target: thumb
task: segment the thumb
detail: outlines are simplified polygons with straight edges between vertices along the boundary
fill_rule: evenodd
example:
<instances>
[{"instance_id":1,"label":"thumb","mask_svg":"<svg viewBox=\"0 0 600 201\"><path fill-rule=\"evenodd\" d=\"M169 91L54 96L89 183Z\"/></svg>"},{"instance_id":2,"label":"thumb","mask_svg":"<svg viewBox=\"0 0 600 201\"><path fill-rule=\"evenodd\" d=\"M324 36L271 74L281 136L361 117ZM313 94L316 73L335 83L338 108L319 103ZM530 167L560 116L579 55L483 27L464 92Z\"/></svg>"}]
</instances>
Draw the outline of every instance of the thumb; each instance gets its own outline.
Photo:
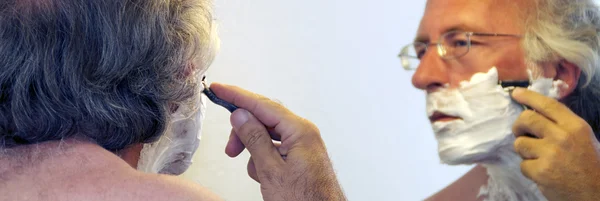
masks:
<instances>
[{"instance_id":1,"label":"thumb","mask_svg":"<svg viewBox=\"0 0 600 201\"><path fill-rule=\"evenodd\" d=\"M268 166L283 162L284 161L274 145L267 129L257 118L246 110L240 108L234 111L231 116L231 123L236 134L249 152L258 169L262 169L258 167Z\"/></svg>"}]
</instances>

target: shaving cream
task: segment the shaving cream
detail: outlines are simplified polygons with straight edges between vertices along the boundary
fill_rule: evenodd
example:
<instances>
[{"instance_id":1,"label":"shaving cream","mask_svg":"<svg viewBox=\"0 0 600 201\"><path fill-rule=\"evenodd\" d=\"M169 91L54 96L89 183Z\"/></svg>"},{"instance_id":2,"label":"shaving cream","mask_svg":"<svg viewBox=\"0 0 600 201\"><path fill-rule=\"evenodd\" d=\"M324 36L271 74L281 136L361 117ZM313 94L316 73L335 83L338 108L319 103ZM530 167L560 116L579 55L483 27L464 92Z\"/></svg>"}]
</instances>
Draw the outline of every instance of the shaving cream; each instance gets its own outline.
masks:
<instances>
[{"instance_id":1,"label":"shaving cream","mask_svg":"<svg viewBox=\"0 0 600 201\"><path fill-rule=\"evenodd\" d=\"M483 196L487 201L502 200L545 200L535 184L522 175L520 168L521 159L513 149L514 136L511 130L513 124L522 111L522 107L511 99L510 95L498 83L498 73L494 66L486 73L476 73L470 80L461 82L458 88L452 89L445 87L431 93L427 94L427 115L432 116L435 112L458 118L450 121L437 121L432 123L433 130L438 144L438 152L441 162L449 165L470 164L481 164L486 167L489 177L488 185L481 187L479 196ZM558 98L560 87L565 87L565 83L561 81L554 81L548 78L532 79L529 89L553 98Z\"/></svg>"},{"instance_id":2,"label":"shaving cream","mask_svg":"<svg viewBox=\"0 0 600 201\"><path fill-rule=\"evenodd\" d=\"M166 131L156 142L144 144L141 151L137 169L144 172L151 173L157 173L175 175L179 175L186 171L192 163L192 158L199 145L201 137L202 120L204 119L207 99L201 95L200 89L188 104L181 104L175 112L170 116L170 122L167 126Z\"/></svg>"},{"instance_id":3,"label":"shaving cream","mask_svg":"<svg viewBox=\"0 0 600 201\"><path fill-rule=\"evenodd\" d=\"M203 88L201 84L194 96L188 100L186 104L179 104L178 108L170 117L165 133L155 142L143 145L138 163L138 170L149 173L159 173L164 174L179 175L183 173L189 168L192 163L192 157L197 150L200 143L201 136L202 122L205 116L207 99L202 94ZM196 54L194 58L190 61L191 67L195 68L196 72L188 76L194 76L197 80L201 80L212 63L216 54L220 48L220 43L217 32L217 23L212 22L208 35L202 38L201 43L196 52L202 54Z\"/></svg>"}]
</instances>

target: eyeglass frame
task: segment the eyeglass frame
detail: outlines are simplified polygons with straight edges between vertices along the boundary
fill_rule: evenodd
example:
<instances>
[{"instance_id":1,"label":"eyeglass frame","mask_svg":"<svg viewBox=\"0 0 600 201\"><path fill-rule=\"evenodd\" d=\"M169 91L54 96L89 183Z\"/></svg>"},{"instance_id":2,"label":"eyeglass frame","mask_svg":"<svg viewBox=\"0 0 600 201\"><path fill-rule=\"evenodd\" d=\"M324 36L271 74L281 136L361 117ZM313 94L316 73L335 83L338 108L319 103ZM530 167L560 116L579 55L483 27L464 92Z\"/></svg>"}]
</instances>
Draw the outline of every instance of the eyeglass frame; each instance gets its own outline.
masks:
<instances>
[{"instance_id":1,"label":"eyeglass frame","mask_svg":"<svg viewBox=\"0 0 600 201\"><path fill-rule=\"evenodd\" d=\"M398 55L402 63L405 59L407 60L412 58L413 59L421 60L421 58L413 56L407 55L402 55L402 50L406 49L411 47L409 46L413 46L416 44L423 44L425 47L425 52L428 52L429 46L433 45L437 45L438 54L441 58L447 60L456 59L461 57L465 55L470 51L472 43L471 42L471 36L499 37L511 37L522 38L522 35L514 34L492 33L472 32L455 30L453 31L449 31L443 34L439 37L438 42L432 43L428 43L420 42L416 41L412 43L406 45L401 48L401 52ZM450 57L446 57L441 55L441 50L442 52L444 46L441 42L444 37L451 33L461 33L466 35L467 39L467 50L461 55ZM418 67L412 69L403 65L403 68L408 71L412 71L417 69ZM406 56L408 58L402 58Z\"/></svg>"}]
</instances>

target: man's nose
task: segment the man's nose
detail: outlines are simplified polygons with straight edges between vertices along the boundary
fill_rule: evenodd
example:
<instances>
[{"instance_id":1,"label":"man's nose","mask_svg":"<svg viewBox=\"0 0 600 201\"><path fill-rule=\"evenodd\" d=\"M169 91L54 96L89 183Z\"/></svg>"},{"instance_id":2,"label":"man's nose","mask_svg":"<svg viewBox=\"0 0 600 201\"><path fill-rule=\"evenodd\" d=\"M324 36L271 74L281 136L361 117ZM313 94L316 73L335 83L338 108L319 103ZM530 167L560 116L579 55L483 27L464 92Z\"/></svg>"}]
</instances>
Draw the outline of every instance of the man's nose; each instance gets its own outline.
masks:
<instances>
[{"instance_id":1,"label":"man's nose","mask_svg":"<svg viewBox=\"0 0 600 201\"><path fill-rule=\"evenodd\" d=\"M449 83L448 74L448 69L445 63L439 55L437 55L435 51L428 51L423 56L412 78L412 82L413 86L419 89L424 90L428 92L432 92L443 86L447 83Z\"/></svg>"}]
</instances>

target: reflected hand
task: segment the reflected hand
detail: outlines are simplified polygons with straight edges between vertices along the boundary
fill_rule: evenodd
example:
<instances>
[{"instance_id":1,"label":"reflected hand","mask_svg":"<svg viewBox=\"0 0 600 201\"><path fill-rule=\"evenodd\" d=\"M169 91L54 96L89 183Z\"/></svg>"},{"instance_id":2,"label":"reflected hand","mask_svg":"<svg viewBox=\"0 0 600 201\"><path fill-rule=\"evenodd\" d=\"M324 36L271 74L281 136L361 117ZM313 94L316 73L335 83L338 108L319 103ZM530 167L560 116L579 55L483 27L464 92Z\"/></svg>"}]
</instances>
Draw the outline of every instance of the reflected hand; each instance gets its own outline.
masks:
<instances>
[{"instance_id":1,"label":"reflected hand","mask_svg":"<svg viewBox=\"0 0 600 201\"><path fill-rule=\"evenodd\" d=\"M549 201L578 200L578 201L597 200L600 196L600 163L599 144L587 122L575 114L567 107L556 100L525 89L516 89L513 94L513 98L520 103L530 106L534 110L527 110L522 113L513 126L513 132L517 138L514 144L515 151L524 159L521 165L521 170L525 176L534 181ZM537 137L535 138L525 137L526 133Z\"/></svg>"}]
</instances>

